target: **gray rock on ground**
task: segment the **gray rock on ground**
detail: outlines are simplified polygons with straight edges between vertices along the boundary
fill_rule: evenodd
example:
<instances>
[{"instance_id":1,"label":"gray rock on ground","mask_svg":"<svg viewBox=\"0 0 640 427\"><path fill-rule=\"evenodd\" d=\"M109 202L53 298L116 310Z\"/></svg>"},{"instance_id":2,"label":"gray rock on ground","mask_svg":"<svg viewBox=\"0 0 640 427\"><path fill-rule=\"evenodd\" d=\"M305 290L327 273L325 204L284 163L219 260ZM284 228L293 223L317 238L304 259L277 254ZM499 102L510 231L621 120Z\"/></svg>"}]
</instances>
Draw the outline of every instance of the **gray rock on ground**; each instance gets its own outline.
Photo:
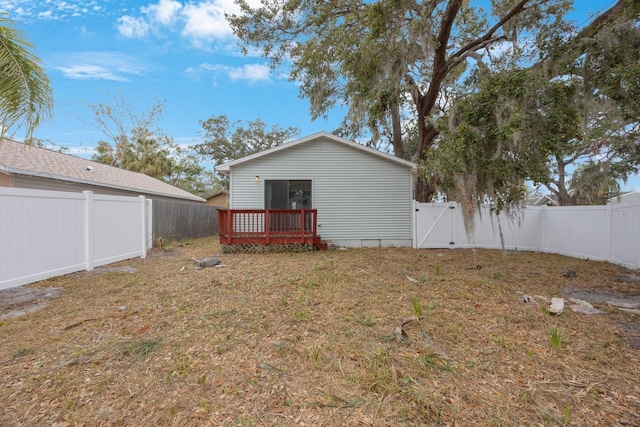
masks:
<instances>
[{"instance_id":1,"label":"gray rock on ground","mask_svg":"<svg viewBox=\"0 0 640 427\"><path fill-rule=\"evenodd\" d=\"M201 268L214 267L220 264L221 262L222 261L218 258L214 257L208 257L210 258L205 258L200 260L194 259L193 260L194 263L196 268Z\"/></svg>"}]
</instances>

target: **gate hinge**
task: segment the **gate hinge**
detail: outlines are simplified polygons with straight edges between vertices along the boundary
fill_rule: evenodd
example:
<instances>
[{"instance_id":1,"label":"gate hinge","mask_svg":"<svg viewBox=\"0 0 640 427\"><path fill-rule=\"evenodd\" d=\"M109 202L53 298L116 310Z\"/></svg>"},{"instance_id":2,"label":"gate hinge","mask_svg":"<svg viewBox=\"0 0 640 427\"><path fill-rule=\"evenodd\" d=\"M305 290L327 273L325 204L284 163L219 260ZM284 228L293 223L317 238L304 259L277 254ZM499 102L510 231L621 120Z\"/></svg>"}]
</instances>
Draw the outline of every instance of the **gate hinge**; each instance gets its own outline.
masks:
<instances>
[{"instance_id":1,"label":"gate hinge","mask_svg":"<svg viewBox=\"0 0 640 427\"><path fill-rule=\"evenodd\" d=\"M451 245L455 245L455 242L450 241L449 244Z\"/></svg>"},{"instance_id":2,"label":"gate hinge","mask_svg":"<svg viewBox=\"0 0 640 427\"><path fill-rule=\"evenodd\" d=\"M455 209L455 206L451 205L450 204L449 209Z\"/></svg>"}]
</instances>

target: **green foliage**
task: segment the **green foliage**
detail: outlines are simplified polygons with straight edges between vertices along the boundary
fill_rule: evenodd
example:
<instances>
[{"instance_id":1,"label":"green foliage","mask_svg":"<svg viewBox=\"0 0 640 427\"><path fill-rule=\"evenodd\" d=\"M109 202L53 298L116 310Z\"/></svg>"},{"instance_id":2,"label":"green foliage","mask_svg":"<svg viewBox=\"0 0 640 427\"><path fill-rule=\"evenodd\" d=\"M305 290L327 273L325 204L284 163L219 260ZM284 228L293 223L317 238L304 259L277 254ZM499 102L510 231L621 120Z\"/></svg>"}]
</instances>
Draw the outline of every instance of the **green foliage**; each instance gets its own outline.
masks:
<instances>
[{"instance_id":1,"label":"green foliage","mask_svg":"<svg viewBox=\"0 0 640 427\"><path fill-rule=\"evenodd\" d=\"M439 130L435 125L449 102L449 96L461 81L464 71L473 64L472 60L491 61L493 56L481 54L493 45L506 40L515 42L519 34L531 34L562 16L569 2L562 0L510 2L493 1L491 13L469 2L444 0L407 2L392 0L369 2L334 0L319 3L313 0L274 0L254 8L246 1L240 1L241 13L228 16L232 28L243 44L245 52L256 48L277 67L287 60L291 61L290 78L300 83L300 95L309 100L312 118L321 117L336 105L346 105L347 113L340 131L350 135L370 135L375 146L377 137L383 136L390 141L396 155L408 158L402 138L418 140L413 151L418 162L429 159ZM426 184L421 174L416 181L416 198L422 201L433 196L435 187ZM412 124L415 129L410 131L406 123Z\"/></svg>"},{"instance_id":2,"label":"green foliage","mask_svg":"<svg viewBox=\"0 0 640 427\"><path fill-rule=\"evenodd\" d=\"M560 331L556 328L551 328L550 332L549 333L550 337L550 341L553 348L559 348L561 345L563 340Z\"/></svg>"},{"instance_id":3,"label":"green foliage","mask_svg":"<svg viewBox=\"0 0 640 427\"><path fill-rule=\"evenodd\" d=\"M446 117L439 122L441 134L433 156L423 167L449 198L463 202L467 218L473 215L474 207L486 201L492 202L498 211L520 202L524 196L524 181L529 180L543 185L555 194L560 205L601 203L619 191L619 182L638 170L640 163L640 149L637 143L640 129L638 117L627 114L636 108L635 101L615 96L614 90L599 81L598 77L618 73L618 55L614 55L626 42L629 57L640 57L635 47L640 46L640 28L632 23L637 21L618 20L598 32L586 45L574 42L569 35L574 30L563 24L546 36L556 41L564 40L565 50L550 49L551 59L525 68L514 66L475 73L470 80L473 86L467 94L456 99ZM624 33L624 43L620 41L622 24L629 30ZM547 40L538 40L539 45L547 47L552 44ZM610 58L609 62L593 60L593 56Z\"/></svg>"},{"instance_id":4,"label":"green foliage","mask_svg":"<svg viewBox=\"0 0 640 427\"><path fill-rule=\"evenodd\" d=\"M16 22L0 12L0 91L2 95L0 99L0 135L4 134L7 129L16 129L24 128L26 133L25 141L30 141L34 131L43 121L51 117L54 103L51 86L41 61L32 51L34 46L28 42L22 32L14 28Z\"/></svg>"},{"instance_id":5,"label":"green foliage","mask_svg":"<svg viewBox=\"0 0 640 427\"><path fill-rule=\"evenodd\" d=\"M159 348L163 339L157 338L153 339L138 341L134 341L127 343L123 343L119 351L125 356L133 356L142 359L146 358L151 352Z\"/></svg>"},{"instance_id":6,"label":"green foliage","mask_svg":"<svg viewBox=\"0 0 640 427\"><path fill-rule=\"evenodd\" d=\"M163 136L158 137L151 134L145 130L139 130L134 133L134 141L124 146L120 163L120 167L131 171L138 172L157 178L162 178L167 176L171 173L173 166L173 162L171 158L170 148L172 145L172 141L169 137Z\"/></svg>"},{"instance_id":7,"label":"green foliage","mask_svg":"<svg viewBox=\"0 0 640 427\"><path fill-rule=\"evenodd\" d=\"M318 345L314 345L309 351L309 359L311 363L315 366L319 365L320 359L320 348Z\"/></svg>"},{"instance_id":8,"label":"green foliage","mask_svg":"<svg viewBox=\"0 0 640 427\"><path fill-rule=\"evenodd\" d=\"M423 357L421 360L426 367L438 369L446 371L453 371L449 363L441 361L440 357L434 354L430 354Z\"/></svg>"},{"instance_id":9,"label":"green foliage","mask_svg":"<svg viewBox=\"0 0 640 427\"><path fill-rule=\"evenodd\" d=\"M421 317L423 313L422 310L422 308L417 298L418 297L412 297L412 304L415 316Z\"/></svg>"},{"instance_id":10,"label":"green foliage","mask_svg":"<svg viewBox=\"0 0 640 427\"><path fill-rule=\"evenodd\" d=\"M162 115L163 104L158 102L150 108L148 112L141 114L136 114L126 99L114 97L114 106L100 103L88 105L94 115L94 126L112 141L111 142L103 141L99 142L92 160L129 170L146 174L155 178L163 178L171 173L173 165L171 157L171 151L174 146L172 139L162 134L156 124Z\"/></svg>"},{"instance_id":11,"label":"green foliage","mask_svg":"<svg viewBox=\"0 0 640 427\"><path fill-rule=\"evenodd\" d=\"M17 351L17 352L12 355L12 359L18 359L32 354L36 352L35 351L33 348L24 348Z\"/></svg>"},{"instance_id":12,"label":"green foliage","mask_svg":"<svg viewBox=\"0 0 640 427\"><path fill-rule=\"evenodd\" d=\"M245 126L241 121L231 122L226 115L213 116L206 120L200 122L205 132L203 142L194 146L195 150L200 154L211 158L216 166L229 161L243 157L281 145L299 134L299 129L294 127L283 128L277 124L268 129L266 124L261 120L248 121ZM227 183L223 178L222 182Z\"/></svg>"},{"instance_id":13,"label":"green foliage","mask_svg":"<svg viewBox=\"0 0 640 427\"><path fill-rule=\"evenodd\" d=\"M148 175L195 194L204 197L222 189L221 183L214 177L213 172L205 169L197 152L191 147L186 147L175 143L171 137L164 134L157 124L161 119L164 105L160 102L155 103L145 113L137 114L127 100L121 97L114 97L113 104L88 104L94 115L94 126L112 141L99 141L91 160L105 164Z\"/></svg>"}]
</instances>

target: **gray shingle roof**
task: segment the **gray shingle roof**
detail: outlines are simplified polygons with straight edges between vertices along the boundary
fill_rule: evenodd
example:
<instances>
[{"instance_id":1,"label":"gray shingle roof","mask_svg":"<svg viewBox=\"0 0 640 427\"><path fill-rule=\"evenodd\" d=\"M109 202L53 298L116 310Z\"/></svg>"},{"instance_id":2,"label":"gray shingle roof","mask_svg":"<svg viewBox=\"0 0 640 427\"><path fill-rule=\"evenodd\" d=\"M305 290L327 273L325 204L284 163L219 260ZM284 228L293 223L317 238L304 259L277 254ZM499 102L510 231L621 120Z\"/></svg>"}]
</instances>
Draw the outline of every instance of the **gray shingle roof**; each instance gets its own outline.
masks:
<instances>
[{"instance_id":1,"label":"gray shingle roof","mask_svg":"<svg viewBox=\"0 0 640 427\"><path fill-rule=\"evenodd\" d=\"M204 202L204 199L183 190L141 173L133 172L66 154L39 147L22 144L5 138L0 140L0 172L49 178L110 188L196 201Z\"/></svg>"}]
</instances>

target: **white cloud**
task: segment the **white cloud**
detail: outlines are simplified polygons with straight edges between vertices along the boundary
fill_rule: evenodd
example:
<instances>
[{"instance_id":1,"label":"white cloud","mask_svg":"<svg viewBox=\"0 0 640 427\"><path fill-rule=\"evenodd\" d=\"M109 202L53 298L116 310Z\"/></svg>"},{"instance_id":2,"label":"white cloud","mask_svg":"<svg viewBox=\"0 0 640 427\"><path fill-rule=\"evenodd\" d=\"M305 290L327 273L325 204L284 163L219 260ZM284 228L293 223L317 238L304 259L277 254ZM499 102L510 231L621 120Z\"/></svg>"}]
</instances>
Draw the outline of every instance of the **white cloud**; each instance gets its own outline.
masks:
<instances>
[{"instance_id":1,"label":"white cloud","mask_svg":"<svg viewBox=\"0 0 640 427\"><path fill-rule=\"evenodd\" d=\"M38 16L39 19L54 19L53 12L49 10L50 11L39 12L37 16Z\"/></svg>"},{"instance_id":2,"label":"white cloud","mask_svg":"<svg viewBox=\"0 0 640 427\"><path fill-rule=\"evenodd\" d=\"M263 81L269 81L270 68L268 66L261 64L247 64L242 67L229 67L228 73L229 77L233 80L248 80L252 82Z\"/></svg>"},{"instance_id":3,"label":"white cloud","mask_svg":"<svg viewBox=\"0 0 640 427\"><path fill-rule=\"evenodd\" d=\"M235 67L217 64L202 63L198 68L190 67L184 72L195 80L199 80L202 72L210 71L215 77L221 74L226 74L231 81L241 80L245 80L252 83L261 82L270 82L270 67L263 64L246 64L239 67Z\"/></svg>"},{"instance_id":4,"label":"white cloud","mask_svg":"<svg viewBox=\"0 0 640 427\"><path fill-rule=\"evenodd\" d=\"M130 38L140 38L145 36L149 31L149 25L144 18L138 18L126 15L119 18L117 28L119 33L125 37Z\"/></svg>"},{"instance_id":5,"label":"white cloud","mask_svg":"<svg viewBox=\"0 0 640 427\"><path fill-rule=\"evenodd\" d=\"M35 19L48 20L58 20L70 17L77 17L91 15L95 15L102 12L104 9L98 5L96 0L44 0L0 0L0 12L9 13L13 19L25 21L30 21Z\"/></svg>"},{"instance_id":6,"label":"white cloud","mask_svg":"<svg viewBox=\"0 0 640 427\"><path fill-rule=\"evenodd\" d=\"M208 1L196 4L189 4L184 8L183 13L185 24L182 33L185 36L192 39L196 44L202 43L202 41L227 38L233 34L231 29L224 15L225 12L230 10L225 8L224 2L218 1Z\"/></svg>"},{"instance_id":7,"label":"white cloud","mask_svg":"<svg viewBox=\"0 0 640 427\"><path fill-rule=\"evenodd\" d=\"M233 0L204 0L188 2L182 2L175 0L160 0L139 8L139 14L129 13L119 18L117 28L121 35L130 38L140 38L152 34L161 35L167 27L176 29L196 47L204 47L211 42L221 40L227 40L233 37L233 32L225 17L225 13L234 13L240 10Z\"/></svg>"},{"instance_id":8,"label":"white cloud","mask_svg":"<svg viewBox=\"0 0 640 427\"><path fill-rule=\"evenodd\" d=\"M163 25L169 26L174 24L178 17L178 13L183 6L180 2L172 0L161 0L156 4L152 4L145 7L141 7L141 11L147 15L151 21L159 23Z\"/></svg>"},{"instance_id":9,"label":"white cloud","mask_svg":"<svg viewBox=\"0 0 640 427\"><path fill-rule=\"evenodd\" d=\"M99 65L87 64L75 64L75 65L56 67L59 70L68 78L79 80L101 80L124 81L129 81L126 77L114 73L113 71Z\"/></svg>"},{"instance_id":10,"label":"white cloud","mask_svg":"<svg viewBox=\"0 0 640 427\"><path fill-rule=\"evenodd\" d=\"M60 53L51 58L50 63L53 68L62 72L64 76L72 79L85 80L96 80L129 81L129 76L135 76L144 74L148 67L137 58L130 55L123 54L116 52L104 52L86 51L88 52L68 53Z\"/></svg>"}]
</instances>

